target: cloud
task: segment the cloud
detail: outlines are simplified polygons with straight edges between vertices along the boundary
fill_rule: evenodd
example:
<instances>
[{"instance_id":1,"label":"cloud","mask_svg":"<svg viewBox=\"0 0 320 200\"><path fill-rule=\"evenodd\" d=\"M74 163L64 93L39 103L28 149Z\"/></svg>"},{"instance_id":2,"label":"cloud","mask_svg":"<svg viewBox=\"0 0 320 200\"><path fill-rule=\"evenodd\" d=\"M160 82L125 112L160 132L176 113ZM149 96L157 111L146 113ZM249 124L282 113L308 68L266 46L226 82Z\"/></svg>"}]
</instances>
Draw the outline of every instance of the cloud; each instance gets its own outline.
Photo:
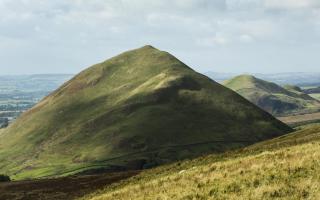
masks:
<instances>
[{"instance_id":1,"label":"cloud","mask_svg":"<svg viewBox=\"0 0 320 200\"><path fill-rule=\"evenodd\" d=\"M251 35L243 34L244 35L240 35L239 40L240 38L240 41L247 43L253 42L254 40L254 39Z\"/></svg>"},{"instance_id":2,"label":"cloud","mask_svg":"<svg viewBox=\"0 0 320 200\"><path fill-rule=\"evenodd\" d=\"M227 45L232 41L226 35L222 34L216 34L215 36L211 37L201 38L197 38L195 41L196 44L202 46L208 47L217 46L223 46Z\"/></svg>"},{"instance_id":3,"label":"cloud","mask_svg":"<svg viewBox=\"0 0 320 200\"><path fill-rule=\"evenodd\" d=\"M63 71L64 67L58 67L46 61L52 57L56 59L55 65L68 66L74 66L71 71L77 71L82 67L114 55L124 50L150 43L180 56L184 60L203 68L212 65L216 62L202 57L196 58L191 55L197 54L206 55L210 52L221 52L221 48L227 49L232 53L252 52L255 57L264 56L257 53L264 51L272 45L284 52L292 49L292 45L303 47L306 53L320 38L320 1L316 0L200 0L74 0L41 0L0 0L0 53L2 57L0 64L0 69L10 71L21 71L21 65L27 65L31 69L39 69L42 65L41 69L49 71L53 69ZM9 66L13 66L9 69L2 69L1 66ZM222 61L216 65L225 66ZM28 63L25 59L26 55L28 51ZM221 60L224 56L219 56L217 60ZM241 52L236 51L243 48ZM21 59L10 59L16 57ZM247 59L244 55L242 59Z\"/></svg>"},{"instance_id":4,"label":"cloud","mask_svg":"<svg viewBox=\"0 0 320 200\"><path fill-rule=\"evenodd\" d=\"M265 0L265 5L267 8L278 9L293 9L310 8L315 8L320 7L320 1L316 0Z\"/></svg>"}]
</instances>

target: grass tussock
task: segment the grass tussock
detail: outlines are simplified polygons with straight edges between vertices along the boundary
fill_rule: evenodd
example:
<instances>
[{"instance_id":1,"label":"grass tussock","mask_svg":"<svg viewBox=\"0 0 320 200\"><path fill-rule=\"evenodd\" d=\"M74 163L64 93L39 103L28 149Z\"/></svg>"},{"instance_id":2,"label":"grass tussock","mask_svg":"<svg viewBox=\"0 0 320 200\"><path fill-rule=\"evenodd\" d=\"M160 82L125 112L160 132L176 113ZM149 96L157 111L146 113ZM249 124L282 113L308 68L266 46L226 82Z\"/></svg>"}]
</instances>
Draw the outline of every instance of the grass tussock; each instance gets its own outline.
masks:
<instances>
[{"instance_id":1,"label":"grass tussock","mask_svg":"<svg viewBox=\"0 0 320 200\"><path fill-rule=\"evenodd\" d=\"M158 168L150 170L119 184L109 186L102 191L87 196L83 199L97 200L120 199L181 199L185 200L198 199L286 199L320 199L320 127L299 131L293 134L255 145L238 152L233 152L221 155L213 155L168 166Z\"/></svg>"}]
</instances>

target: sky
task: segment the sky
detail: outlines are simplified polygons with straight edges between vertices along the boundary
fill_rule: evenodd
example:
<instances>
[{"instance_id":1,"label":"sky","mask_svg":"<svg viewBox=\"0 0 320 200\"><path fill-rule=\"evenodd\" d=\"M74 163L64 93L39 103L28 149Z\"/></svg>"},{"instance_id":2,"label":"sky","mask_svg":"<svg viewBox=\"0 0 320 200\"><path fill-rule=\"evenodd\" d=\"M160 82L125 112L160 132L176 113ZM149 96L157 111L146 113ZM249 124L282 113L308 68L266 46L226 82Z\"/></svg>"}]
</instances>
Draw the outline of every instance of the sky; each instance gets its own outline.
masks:
<instances>
[{"instance_id":1,"label":"sky","mask_svg":"<svg viewBox=\"0 0 320 200\"><path fill-rule=\"evenodd\" d=\"M0 74L32 74L55 73L76 73L96 63L103 61L124 51L140 47L149 44L159 49L169 52L199 72L257 73L304 72L320 72L320 0L148 0L0 0Z\"/></svg>"}]
</instances>

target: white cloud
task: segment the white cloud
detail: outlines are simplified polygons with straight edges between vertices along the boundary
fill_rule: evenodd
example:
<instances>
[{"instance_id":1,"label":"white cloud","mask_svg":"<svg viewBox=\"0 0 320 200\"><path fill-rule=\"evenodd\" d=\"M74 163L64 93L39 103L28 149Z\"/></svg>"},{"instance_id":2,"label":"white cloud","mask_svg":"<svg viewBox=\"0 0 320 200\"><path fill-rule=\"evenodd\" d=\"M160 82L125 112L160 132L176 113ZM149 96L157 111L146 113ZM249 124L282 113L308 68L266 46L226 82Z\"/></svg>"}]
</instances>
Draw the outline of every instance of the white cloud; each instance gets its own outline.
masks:
<instances>
[{"instance_id":1,"label":"white cloud","mask_svg":"<svg viewBox=\"0 0 320 200\"><path fill-rule=\"evenodd\" d=\"M208 47L217 46L223 46L227 45L231 42L230 37L229 39L227 35L220 34L216 34L216 35L212 37L198 38L195 41L197 45Z\"/></svg>"},{"instance_id":2,"label":"white cloud","mask_svg":"<svg viewBox=\"0 0 320 200\"><path fill-rule=\"evenodd\" d=\"M239 39L240 37L240 41L247 43L253 42L254 40L254 39L251 35L243 34L244 35L240 35Z\"/></svg>"},{"instance_id":3,"label":"white cloud","mask_svg":"<svg viewBox=\"0 0 320 200\"><path fill-rule=\"evenodd\" d=\"M320 5L320 1L318 0L265 0L265 5L267 8L284 9L295 9L308 8L312 8L319 7Z\"/></svg>"},{"instance_id":4,"label":"white cloud","mask_svg":"<svg viewBox=\"0 0 320 200\"><path fill-rule=\"evenodd\" d=\"M89 0L0 0L0 53L2 57L0 65L13 66L12 69L17 69L26 62L9 59L14 56L25 58L25 52L29 53L33 61L37 60L37 64L30 61L29 66L36 65L41 66L46 65L50 68L51 63L47 63L45 55L54 55L62 66L69 65L82 66L113 55L124 50L150 43L178 54L183 58L191 59L190 64L199 62L190 58L191 51L198 55L198 52L219 51L221 47L227 47L230 51L243 48L255 48L252 54L256 54L271 43L275 45L282 45L282 51L286 51L294 45L314 46L320 37L320 13L319 9L320 0ZM206 67L214 61L208 61L208 63L198 63ZM11 44L12 51L6 51ZM201 62L207 59L199 58ZM43 55L43 59L38 56Z\"/></svg>"}]
</instances>

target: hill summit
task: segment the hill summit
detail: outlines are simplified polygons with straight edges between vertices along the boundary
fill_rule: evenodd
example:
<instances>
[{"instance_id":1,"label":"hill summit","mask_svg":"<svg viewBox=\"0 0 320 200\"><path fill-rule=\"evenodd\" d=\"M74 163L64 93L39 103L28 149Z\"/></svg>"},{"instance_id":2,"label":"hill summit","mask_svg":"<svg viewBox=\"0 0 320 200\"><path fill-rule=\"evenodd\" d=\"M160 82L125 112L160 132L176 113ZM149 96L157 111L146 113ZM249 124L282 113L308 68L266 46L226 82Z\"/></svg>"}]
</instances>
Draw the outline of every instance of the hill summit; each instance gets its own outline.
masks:
<instances>
[{"instance_id":1,"label":"hill summit","mask_svg":"<svg viewBox=\"0 0 320 200\"><path fill-rule=\"evenodd\" d=\"M91 171L137 169L145 168L180 159L187 158L210 152L222 151L246 145L288 133L291 129L237 94L206 77L196 72L168 53L150 46L146 46L141 48L123 53L106 61L95 65L81 72L54 92L45 98L30 110L26 112L9 127L0 134L0 172L12 176L17 179L81 173L87 173Z\"/></svg>"},{"instance_id":2,"label":"hill summit","mask_svg":"<svg viewBox=\"0 0 320 200\"><path fill-rule=\"evenodd\" d=\"M299 87L290 85L286 85L282 87L274 83L263 80L250 75L241 75L233 78L224 82L223 85L233 90L261 108L275 115L286 114L292 112L297 112L310 109L320 107L320 102L305 93Z\"/></svg>"}]
</instances>

